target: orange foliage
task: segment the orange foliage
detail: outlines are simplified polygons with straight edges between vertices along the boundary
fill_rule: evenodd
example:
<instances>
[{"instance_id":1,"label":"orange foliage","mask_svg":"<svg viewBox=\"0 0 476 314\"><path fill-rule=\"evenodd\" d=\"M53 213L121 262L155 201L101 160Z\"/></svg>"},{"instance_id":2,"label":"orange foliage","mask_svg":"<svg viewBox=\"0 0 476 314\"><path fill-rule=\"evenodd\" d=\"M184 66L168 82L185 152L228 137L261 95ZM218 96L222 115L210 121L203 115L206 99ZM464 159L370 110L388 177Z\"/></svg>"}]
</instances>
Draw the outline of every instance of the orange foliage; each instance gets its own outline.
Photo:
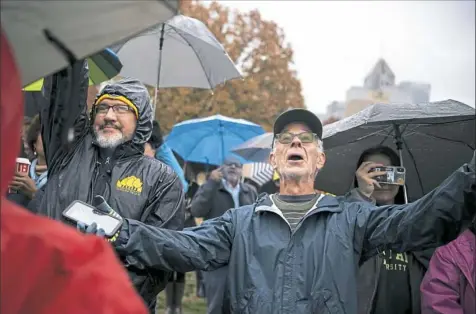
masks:
<instances>
[{"instance_id":1,"label":"orange foliage","mask_svg":"<svg viewBox=\"0 0 476 314\"><path fill-rule=\"evenodd\" d=\"M215 1L209 4L203 4L197 1L181 1L181 14L201 20L224 46L230 57L237 65L244 76L244 80L234 80L217 87L214 91L182 88L159 89L158 101L156 113L164 132L168 132L175 123L189 119L217 114L246 119L262 125L265 129L270 130L277 115L290 107L304 107L304 101L301 91L301 85L295 72L291 67L293 60L293 51L289 44L285 43L284 33L274 22L263 20L259 12L255 11L244 13L233 11ZM150 89L152 96L155 90Z\"/></svg>"}]
</instances>

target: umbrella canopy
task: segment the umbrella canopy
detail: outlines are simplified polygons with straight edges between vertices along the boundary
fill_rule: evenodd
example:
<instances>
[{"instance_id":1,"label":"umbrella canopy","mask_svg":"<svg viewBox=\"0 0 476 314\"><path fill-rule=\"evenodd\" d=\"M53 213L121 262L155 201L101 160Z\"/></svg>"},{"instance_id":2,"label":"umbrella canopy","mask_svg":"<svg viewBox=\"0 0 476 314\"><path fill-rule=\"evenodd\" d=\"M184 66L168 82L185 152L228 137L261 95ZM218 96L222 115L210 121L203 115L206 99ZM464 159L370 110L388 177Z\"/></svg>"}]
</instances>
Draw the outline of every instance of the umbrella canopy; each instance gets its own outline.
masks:
<instances>
[{"instance_id":1,"label":"umbrella canopy","mask_svg":"<svg viewBox=\"0 0 476 314\"><path fill-rule=\"evenodd\" d=\"M273 132L267 132L267 133L254 137L233 149L232 152L240 156L249 161L256 162L267 162L271 151L273 138Z\"/></svg>"},{"instance_id":2,"label":"umbrella canopy","mask_svg":"<svg viewBox=\"0 0 476 314\"><path fill-rule=\"evenodd\" d=\"M1 25L13 49L17 63L21 71L22 84L25 86L39 79L64 68L74 59L80 59L90 56L110 45L135 35L150 27L167 20L177 13L178 7L178 1L173 0L155 1L97 1L63 1L5 0L0 2L1 10Z\"/></svg>"},{"instance_id":3,"label":"umbrella canopy","mask_svg":"<svg viewBox=\"0 0 476 314\"><path fill-rule=\"evenodd\" d=\"M183 158L186 162L196 162L214 165L221 165L226 157L230 154L232 148L257 135L264 133L263 127L243 119L236 119L227 117L220 115L216 115L205 118L188 120L175 125L166 139L167 145Z\"/></svg>"},{"instance_id":4,"label":"umbrella canopy","mask_svg":"<svg viewBox=\"0 0 476 314\"><path fill-rule=\"evenodd\" d=\"M271 180L273 178L274 170L272 166L269 163L258 162L252 163L244 164L242 173L243 177L247 178L255 182L260 186Z\"/></svg>"},{"instance_id":5,"label":"umbrella canopy","mask_svg":"<svg viewBox=\"0 0 476 314\"><path fill-rule=\"evenodd\" d=\"M89 70L90 79L89 80L89 85L97 85L112 78L118 74L122 68L122 64L117 56L113 51L109 49L105 49L87 59ZM43 79L41 79L27 86L22 90L26 91L41 91L43 84Z\"/></svg>"},{"instance_id":6,"label":"umbrella canopy","mask_svg":"<svg viewBox=\"0 0 476 314\"><path fill-rule=\"evenodd\" d=\"M172 87L185 87L211 89L228 80L241 77L240 73L222 46L215 37L201 21L186 16L178 15L168 21L149 30L114 47L113 48L117 53L124 66L120 74L122 76L134 77L149 85L165 88Z\"/></svg>"},{"instance_id":7,"label":"umbrella canopy","mask_svg":"<svg viewBox=\"0 0 476 314\"><path fill-rule=\"evenodd\" d=\"M363 151L374 146L385 145L397 151L401 145L401 159L406 170L406 185L409 200L416 200L436 187L448 176L461 165L471 159L473 153L475 140L475 109L453 100L432 103L415 105L406 104L402 105L390 105L378 104L370 107L352 116L329 125L324 126L324 144L327 158L325 166L317 176L316 181L317 188L339 195L346 193L352 186L358 160Z\"/></svg>"}]
</instances>

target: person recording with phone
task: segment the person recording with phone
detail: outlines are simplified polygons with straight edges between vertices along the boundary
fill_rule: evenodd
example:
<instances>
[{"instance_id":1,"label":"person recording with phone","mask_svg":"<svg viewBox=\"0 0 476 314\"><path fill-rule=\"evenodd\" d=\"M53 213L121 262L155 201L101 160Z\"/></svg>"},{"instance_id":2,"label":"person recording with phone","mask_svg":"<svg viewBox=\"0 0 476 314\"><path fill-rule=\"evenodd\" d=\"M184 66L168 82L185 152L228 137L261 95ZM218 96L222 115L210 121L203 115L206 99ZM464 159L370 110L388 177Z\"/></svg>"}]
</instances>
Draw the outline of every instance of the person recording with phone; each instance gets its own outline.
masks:
<instances>
[{"instance_id":1,"label":"person recording with phone","mask_svg":"<svg viewBox=\"0 0 476 314\"><path fill-rule=\"evenodd\" d=\"M390 250L385 250L361 264L358 273L357 288L359 297L358 314L376 314L380 313L397 314L420 314L420 298L419 287L427 268L434 249L429 249L425 251L397 253ZM387 146L377 146L365 150L361 155L357 163L357 167L353 190L348 193L347 198L355 198L362 201L362 195L371 195L368 201L380 206L398 204L405 204L403 184L395 184L398 178L403 179L401 174L404 169L401 165L397 153ZM396 170L400 172L395 175ZM392 184L382 183L391 182ZM389 171L380 171L386 169Z\"/></svg>"},{"instance_id":2,"label":"person recording with phone","mask_svg":"<svg viewBox=\"0 0 476 314\"><path fill-rule=\"evenodd\" d=\"M255 188L249 184L241 182L242 174L242 163L236 158L228 157L222 166L212 171L207 182L201 186L194 196L191 205L191 212L194 217L202 217L207 220L219 217L232 208L253 204L257 198L257 192ZM222 314L224 292L226 288L226 279L229 267L225 266L212 271L203 273L205 290L207 302L207 314Z\"/></svg>"}]
</instances>

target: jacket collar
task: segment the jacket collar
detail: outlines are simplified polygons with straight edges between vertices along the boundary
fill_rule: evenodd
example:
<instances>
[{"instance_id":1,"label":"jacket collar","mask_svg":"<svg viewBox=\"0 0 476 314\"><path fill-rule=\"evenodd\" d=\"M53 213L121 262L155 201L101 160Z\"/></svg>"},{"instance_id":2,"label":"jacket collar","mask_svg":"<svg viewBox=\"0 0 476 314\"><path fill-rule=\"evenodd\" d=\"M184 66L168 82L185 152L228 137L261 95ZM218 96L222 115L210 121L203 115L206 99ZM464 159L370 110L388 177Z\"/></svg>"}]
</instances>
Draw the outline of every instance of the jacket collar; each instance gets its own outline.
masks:
<instances>
[{"instance_id":1,"label":"jacket collar","mask_svg":"<svg viewBox=\"0 0 476 314\"><path fill-rule=\"evenodd\" d=\"M342 210L336 197L328 195L321 195L321 196L314 206L310 209L306 215L307 216L322 212L329 212L334 213L341 212ZM255 212L262 212L264 211L273 212L282 216L282 212L276 206L269 195L265 193L259 194L259 196L255 206Z\"/></svg>"}]
</instances>

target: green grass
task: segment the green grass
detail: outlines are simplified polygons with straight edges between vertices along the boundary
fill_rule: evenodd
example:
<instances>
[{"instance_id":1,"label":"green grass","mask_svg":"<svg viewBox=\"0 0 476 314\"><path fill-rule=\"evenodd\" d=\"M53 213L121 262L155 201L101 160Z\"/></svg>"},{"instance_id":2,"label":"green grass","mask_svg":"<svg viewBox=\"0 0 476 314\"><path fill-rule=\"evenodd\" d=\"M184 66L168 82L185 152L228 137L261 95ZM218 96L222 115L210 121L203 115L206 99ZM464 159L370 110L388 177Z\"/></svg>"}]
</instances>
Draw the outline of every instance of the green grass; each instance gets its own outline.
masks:
<instances>
[{"instance_id":1,"label":"green grass","mask_svg":"<svg viewBox=\"0 0 476 314\"><path fill-rule=\"evenodd\" d=\"M195 273L191 272L186 274L186 282L184 295L183 302L183 314L206 314L206 300L196 297L196 282ZM165 293L164 291L159 294L159 309L155 314L164 314L165 310Z\"/></svg>"}]
</instances>

